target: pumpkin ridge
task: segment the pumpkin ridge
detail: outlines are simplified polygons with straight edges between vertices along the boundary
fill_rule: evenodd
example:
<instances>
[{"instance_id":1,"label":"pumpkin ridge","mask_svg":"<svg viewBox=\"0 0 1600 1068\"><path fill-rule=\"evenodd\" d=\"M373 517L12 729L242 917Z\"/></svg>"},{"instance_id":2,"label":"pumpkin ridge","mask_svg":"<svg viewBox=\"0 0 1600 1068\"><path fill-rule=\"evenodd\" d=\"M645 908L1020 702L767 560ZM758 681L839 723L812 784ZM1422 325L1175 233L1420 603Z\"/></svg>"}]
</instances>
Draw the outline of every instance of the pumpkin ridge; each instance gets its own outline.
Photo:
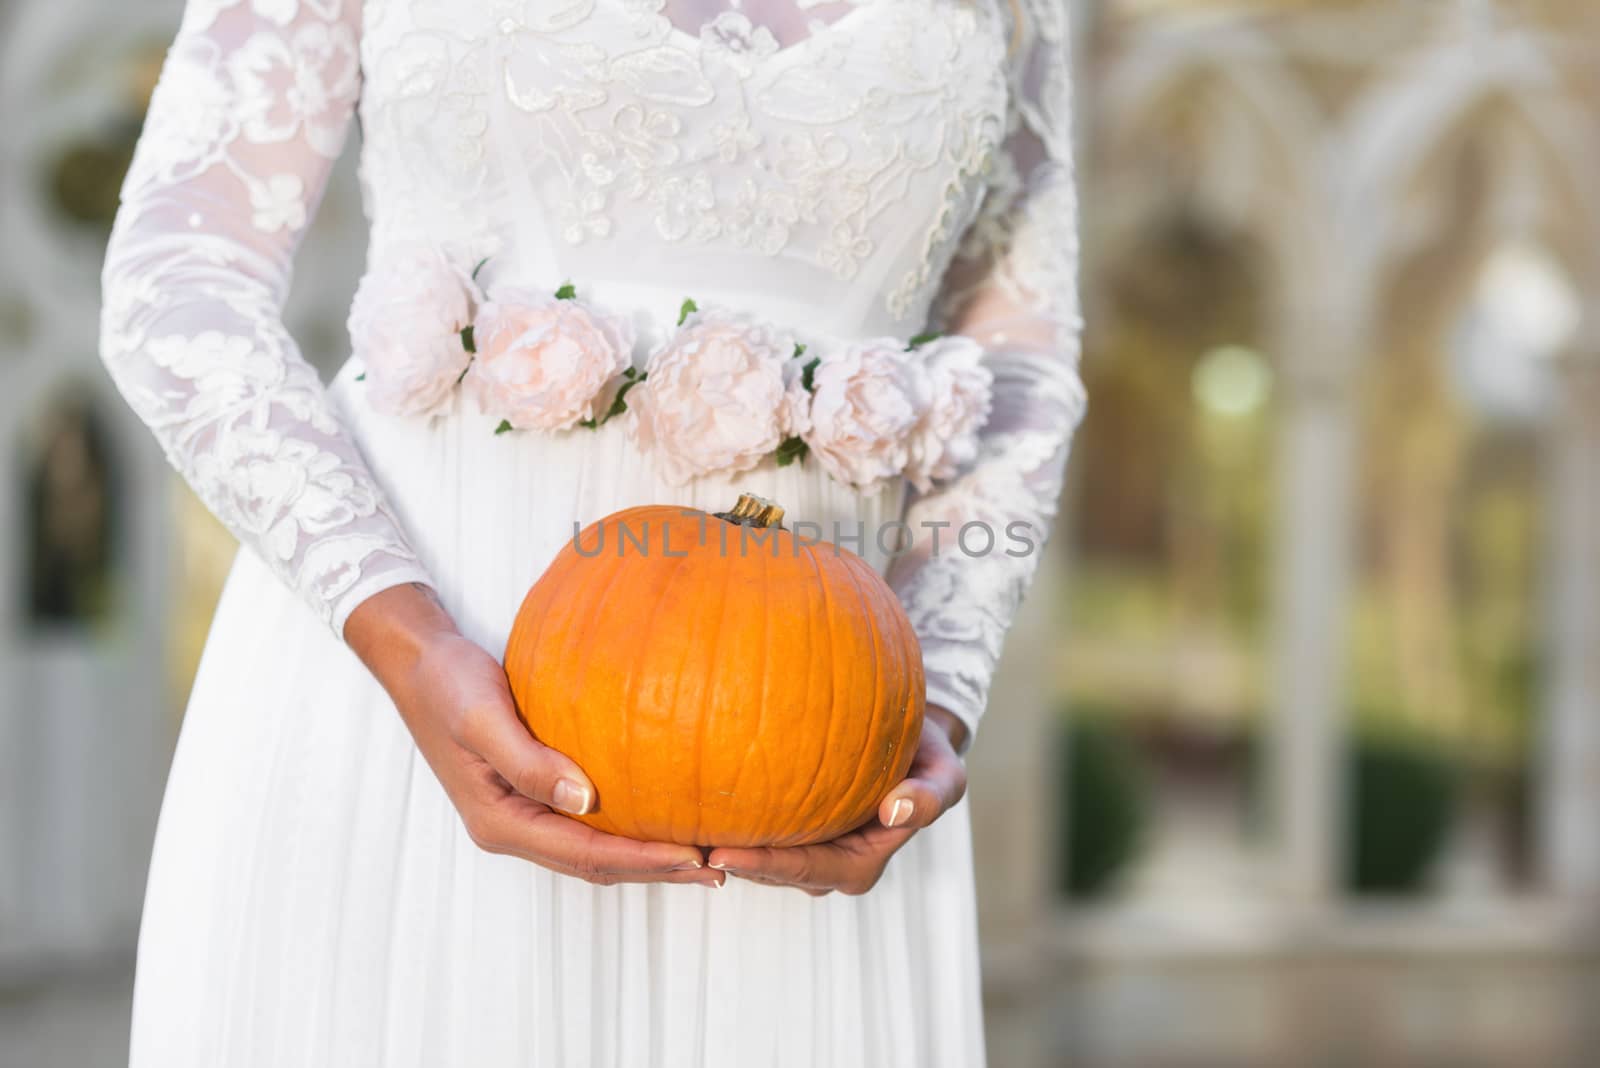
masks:
<instances>
[{"instance_id":1,"label":"pumpkin ridge","mask_svg":"<svg viewBox=\"0 0 1600 1068\"><path fill-rule=\"evenodd\" d=\"M910 708L915 710L915 723L908 729L906 724L901 724L899 744L906 751L896 753L897 761L908 769L916 754L925 720L926 698L926 681L921 647L899 595L886 584L879 593L895 625L898 638L903 648L905 677L903 682L904 698Z\"/></svg>"},{"instance_id":2,"label":"pumpkin ridge","mask_svg":"<svg viewBox=\"0 0 1600 1068\"><path fill-rule=\"evenodd\" d=\"M772 648L774 637L773 614L770 610L772 562L768 559L763 565L760 587L762 591L762 608L761 675L763 686L754 738L764 739L767 726L769 706L773 702L772 691L774 673L769 669L773 661ZM767 745L757 745L756 749L765 781L763 794L769 796L774 778L773 753ZM776 813L769 810L761 821L761 833L763 837L770 834L772 821Z\"/></svg>"},{"instance_id":3,"label":"pumpkin ridge","mask_svg":"<svg viewBox=\"0 0 1600 1068\"><path fill-rule=\"evenodd\" d=\"M627 553L619 550L613 567L606 576L604 584L588 603L592 606L589 617L603 619L605 605L618 581L627 570L628 558ZM599 643L585 643L587 647L581 659L573 668L571 693L576 694L585 693L585 683ZM576 748L581 752L587 750L583 740L584 717L582 708L572 708L570 712L572 723L572 732ZM604 805L597 783L594 811L599 811ZM618 826L606 815L605 820L613 826Z\"/></svg>"},{"instance_id":4,"label":"pumpkin ridge","mask_svg":"<svg viewBox=\"0 0 1600 1068\"><path fill-rule=\"evenodd\" d=\"M691 643L680 643L672 675L672 707L678 706L693 647ZM678 832L678 814L675 802L666 816L671 839L678 842L682 837ZM690 564L699 562L698 556L692 549L680 562L680 574L694 575L695 570ZM702 755L697 748L691 751L697 774ZM697 746L703 728L704 716L697 718L696 735ZM698 618L691 618L683 621L684 625L695 627L699 624Z\"/></svg>"},{"instance_id":5,"label":"pumpkin ridge","mask_svg":"<svg viewBox=\"0 0 1600 1068\"><path fill-rule=\"evenodd\" d=\"M804 675L804 689L799 706L803 710L809 709L813 698L814 662L818 655L816 608L818 591L821 587L821 575L814 558L812 545L796 536L795 543L804 553L815 581L805 584L806 598L803 615L805 626L801 660L809 668ZM803 779L808 791L796 799L792 794L786 797L768 813L762 829L764 838L772 835L772 825L793 809L800 808L809 797L826 756L826 747L819 749L810 772ZM824 622L826 618L826 601L823 596ZM792 744L793 730L786 739ZM830 667L832 660L831 647L828 653Z\"/></svg>"},{"instance_id":6,"label":"pumpkin ridge","mask_svg":"<svg viewBox=\"0 0 1600 1068\"><path fill-rule=\"evenodd\" d=\"M734 778L733 793L736 799L740 796L743 783L748 770L754 762L753 757L759 757L769 787L772 780L772 770L763 745L762 728L765 724L766 710L770 692L770 681L766 669L769 659L770 625L769 614L766 610L766 592L770 568L763 553L763 564L757 588L762 591L762 610L756 613L762 628L759 668L754 677L761 679L761 691L757 703L757 721L754 729L748 733L744 756L739 762L739 769ZM767 829L764 823L760 828L763 835Z\"/></svg>"},{"instance_id":7,"label":"pumpkin ridge","mask_svg":"<svg viewBox=\"0 0 1600 1068\"><path fill-rule=\"evenodd\" d=\"M715 628L709 640L704 642L702 647L706 652L706 668L701 678L710 678L711 691L705 695L704 706L721 716L720 691L715 688L719 681L715 672L709 668L720 660L719 649L726 629L727 617L732 607L728 592L736 572L735 567L723 567L721 595L717 601L722 607L716 618ZM696 737L693 751L696 755L696 796L703 798L705 787L705 761L704 738L710 716L703 714L696 719ZM697 806L694 816L694 829L690 842L699 842L703 831L703 806Z\"/></svg>"},{"instance_id":8,"label":"pumpkin ridge","mask_svg":"<svg viewBox=\"0 0 1600 1068\"><path fill-rule=\"evenodd\" d=\"M826 650L828 675L833 675L833 651L828 640L827 598L820 569L815 558L816 549L814 545L806 545L805 552L815 580L808 591L809 599L807 617L807 647L811 656L819 656L821 650ZM808 784L814 784L827 753L825 745L818 748L815 762L806 780ZM805 701L808 708L812 702L815 676L812 672L807 672L805 688ZM814 607L819 590L822 607L820 632L817 612ZM802 802L810 796L811 788L802 798Z\"/></svg>"},{"instance_id":9,"label":"pumpkin ridge","mask_svg":"<svg viewBox=\"0 0 1600 1068\"><path fill-rule=\"evenodd\" d=\"M532 650L537 649L537 636L541 634L548 619L548 611L538 611L538 607L550 599L546 589L536 582L525 595L518 610L518 617L537 612L537 623L532 642L526 639L518 641L519 636L515 624L507 638L507 644L502 656L502 665L508 676L508 680L526 677L531 674L529 661ZM512 689L515 708L532 735L532 729L522 708L522 703L516 692L518 688L514 683ZM560 553L552 565L560 559Z\"/></svg>"},{"instance_id":10,"label":"pumpkin ridge","mask_svg":"<svg viewBox=\"0 0 1600 1068\"><path fill-rule=\"evenodd\" d=\"M854 615L841 599L829 594L829 640L831 645L841 635L851 636L850 656L841 659L835 655L835 664L850 664L845 688L846 700L837 700L839 671L835 671L835 699L829 721L824 759L831 753L836 753L851 736L851 713L858 703L854 697L861 681L861 657L857 656L853 635L856 630ZM819 814L818 824L820 829L810 841L825 841L838 835L838 815L843 806L851 803L851 791L839 789L840 777L836 768L829 781L834 801ZM848 567L848 556L835 546L835 562L831 567L854 580ZM849 784L854 788L854 774Z\"/></svg>"},{"instance_id":11,"label":"pumpkin ridge","mask_svg":"<svg viewBox=\"0 0 1600 1068\"><path fill-rule=\"evenodd\" d=\"M865 590L873 598L882 616L874 630L875 636L882 637L886 629L893 629L903 661L891 657L891 665L896 671L894 694L897 706L904 709L908 700L912 707L918 707L917 679L920 674L921 660L920 645L915 643L898 596L885 584L866 583ZM878 772L879 790L888 791L896 782L883 780L903 777L904 771L898 767L903 762L907 770L919 743L922 717L918 711L915 738L909 735L902 720L897 732L892 723L885 720L880 723L886 735L873 744L873 752L885 741L892 742L892 748L887 752L888 760ZM921 699L925 704L925 691Z\"/></svg>"},{"instance_id":12,"label":"pumpkin ridge","mask_svg":"<svg viewBox=\"0 0 1600 1068\"><path fill-rule=\"evenodd\" d=\"M693 844L700 831L698 809L693 813L691 834L684 834L678 804L675 799L666 814L667 840L683 844ZM694 665L694 654L698 641L681 643L673 674L672 706L677 708L686 675ZM701 748L706 717L697 717L694 744L687 749L696 781L695 796L699 797L705 756ZM693 576L703 564L704 540L701 536L681 559L674 577ZM696 634L701 621L697 615L684 621ZM704 523L708 517L707 513L701 512L691 520L697 524ZM684 767L683 774L687 777L690 768ZM703 686L704 675L699 676Z\"/></svg>"},{"instance_id":13,"label":"pumpkin ridge","mask_svg":"<svg viewBox=\"0 0 1600 1068\"><path fill-rule=\"evenodd\" d=\"M874 652L874 679L876 702L875 707L882 708L889 704L889 699L903 681L897 677L882 629L886 613L881 596L874 587L862 583L860 577L853 573L852 577L856 584L866 609L872 616L871 632ZM883 781L890 768L885 766L880 750L890 725L884 717L874 716L869 723L857 769L868 777L861 787L873 794L874 814L882 798L880 793L893 785Z\"/></svg>"},{"instance_id":14,"label":"pumpkin ridge","mask_svg":"<svg viewBox=\"0 0 1600 1068\"><path fill-rule=\"evenodd\" d=\"M879 645L881 639L876 630L876 616L850 559L841 557L842 568L855 590L862 610L874 625L868 628L871 633L873 696L872 708L877 709L883 706L881 662L884 658ZM855 804L862 787L862 773L868 766L869 754L868 743L872 741L871 726L856 755L848 790L841 791L828 814L826 823L831 826L847 814L844 807Z\"/></svg>"},{"instance_id":15,"label":"pumpkin ridge","mask_svg":"<svg viewBox=\"0 0 1600 1068\"><path fill-rule=\"evenodd\" d=\"M816 761L806 779L806 788L796 808L806 810L820 782L820 773L832 746L837 717L838 671L831 670L837 660L833 639L833 606L828 584L823 573L823 567L817 557L818 547L807 545L805 549L816 579L815 586L821 593L823 605L822 618L824 632L821 646L828 650L829 675L834 681L829 693L830 705L827 728L823 733L823 744L819 747ZM837 554L839 548L831 543L817 543L829 545Z\"/></svg>"},{"instance_id":16,"label":"pumpkin ridge","mask_svg":"<svg viewBox=\"0 0 1600 1068\"><path fill-rule=\"evenodd\" d=\"M901 777L908 771L920 747L921 735L926 723L926 703L927 689L922 649L905 608L896 592L886 584L881 594L893 619L903 651L903 663L905 671L903 715L909 713L910 723L902 720L898 739L899 749L895 755L895 766Z\"/></svg>"},{"instance_id":17,"label":"pumpkin ridge","mask_svg":"<svg viewBox=\"0 0 1600 1068\"><path fill-rule=\"evenodd\" d=\"M885 704L904 712L911 682L909 668L912 658L920 656L920 648L912 649L900 632L899 619L902 612L896 595L884 583L864 582L862 588L875 611L874 638L880 642L885 670L879 674L885 689L883 699ZM879 731L869 738L868 746L863 755L872 776L872 790L879 802L905 773L899 766L901 757L906 754L908 739L903 718L898 725L881 716L876 722ZM898 647L892 648L885 630L892 626L898 632L893 636Z\"/></svg>"},{"instance_id":18,"label":"pumpkin ridge","mask_svg":"<svg viewBox=\"0 0 1600 1068\"><path fill-rule=\"evenodd\" d=\"M637 781L634 771L634 748L633 741L635 725L638 718L635 694L635 686L644 657L642 647L639 654L629 657L629 668L623 688L622 701L626 711L623 744L623 755L629 783ZM687 551L684 556L677 558L668 576L662 583L654 604L644 618L645 624L635 629L643 640L639 643L641 647L647 645L649 636L654 633L654 623L674 585L685 571L685 566L690 558ZM663 551L666 546L664 534Z\"/></svg>"},{"instance_id":19,"label":"pumpkin ridge","mask_svg":"<svg viewBox=\"0 0 1600 1068\"><path fill-rule=\"evenodd\" d=\"M511 641L515 634L508 638L508 648L504 666L509 672L515 670L518 677L531 678L536 692L539 680L538 668L545 630L552 614L549 609L556 586L536 582L524 599L519 615L529 610L531 603L542 603L545 609L539 612L538 624L532 639L516 643L516 657L512 656ZM547 572L561 569L554 578L571 569L571 560L582 558L570 543L557 553ZM544 744L531 724L529 713L523 709L513 687L514 702L525 727L532 737ZM580 531L578 538L579 542L587 531ZM597 522L587 529L593 529L601 525ZM513 669L512 659L517 660L517 666ZM529 703L533 700L535 694L529 694Z\"/></svg>"},{"instance_id":20,"label":"pumpkin ridge","mask_svg":"<svg viewBox=\"0 0 1600 1068\"><path fill-rule=\"evenodd\" d=\"M667 531L688 509L665 506L644 506L627 513L637 520L642 518L645 523L658 523L662 532L662 553L664 557L677 561L666 581L661 584L661 590L649 619L653 619L672 590L673 586L684 573L695 555L694 549L681 550L682 555L666 557L665 553L670 537ZM632 692L633 683L645 658L642 654L631 659L628 672L628 704L621 706L627 710L627 734L625 738L625 754L628 767L627 781L631 784L637 781L632 772L634 749L631 742L635 719ZM647 837L641 828L638 817L633 816L629 834L635 837ZM636 788L630 796L629 806L631 813L640 810ZM631 628L648 638L653 632L649 626L643 625ZM675 678L680 685L683 665L680 660ZM650 551L651 542L646 528L645 540L646 552ZM636 566L648 556L640 556L633 559ZM648 648L650 643L642 642L642 648ZM674 824L674 818L669 816L669 825Z\"/></svg>"},{"instance_id":21,"label":"pumpkin ridge","mask_svg":"<svg viewBox=\"0 0 1600 1068\"><path fill-rule=\"evenodd\" d=\"M763 629L762 654L763 676L763 692L758 721L758 729L751 746L759 756L766 779L765 795L770 796L773 783L783 776L774 773L774 758L760 730L765 725L768 706L771 702L772 676L765 668L772 660L773 634L772 621L776 614L770 609L772 584L768 580L772 574L773 560L782 561L796 558L797 553L785 555L781 552L769 557L763 564L760 587L763 591L763 609L761 614ZM775 824L790 817L790 808L781 804L767 807L759 826L759 837L764 840L771 839ZM793 723L779 721L781 732L775 751L780 754L792 747L794 734ZM806 672L806 694L800 704L787 710L792 720L793 712L808 707L810 694L810 673ZM806 621L806 636L809 642L812 628L809 599L802 616ZM796 536L791 535L793 546L805 546ZM809 663L809 643L802 661ZM780 572L780 578L788 577L790 571ZM792 693L785 697L792 702Z\"/></svg>"}]
</instances>

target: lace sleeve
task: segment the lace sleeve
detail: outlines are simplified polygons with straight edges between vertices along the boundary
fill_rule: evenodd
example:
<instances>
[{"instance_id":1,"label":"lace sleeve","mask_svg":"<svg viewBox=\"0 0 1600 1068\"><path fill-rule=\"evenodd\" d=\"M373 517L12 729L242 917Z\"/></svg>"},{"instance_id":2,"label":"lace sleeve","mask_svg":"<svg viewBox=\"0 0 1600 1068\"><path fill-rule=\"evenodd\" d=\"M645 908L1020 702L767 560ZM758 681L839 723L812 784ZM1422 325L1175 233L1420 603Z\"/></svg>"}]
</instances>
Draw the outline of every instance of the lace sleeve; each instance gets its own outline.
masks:
<instances>
[{"instance_id":1,"label":"lace sleeve","mask_svg":"<svg viewBox=\"0 0 1600 1068\"><path fill-rule=\"evenodd\" d=\"M305 362L280 319L295 250L341 148L360 87L358 48L360 0L279 0L271 5L230 0L191 0L167 60L127 179L104 266L101 354L121 392L159 440L169 459L228 528L301 595L340 634L349 612L366 597L396 583L427 580L357 450L340 428L314 369Z\"/></svg>"},{"instance_id":2,"label":"lace sleeve","mask_svg":"<svg viewBox=\"0 0 1600 1068\"><path fill-rule=\"evenodd\" d=\"M1077 368L1081 322L1077 292L1078 240L1071 120L1071 64L1065 0L1015 0L1016 26L1010 70L1010 126L982 207L944 280L935 311L939 328L968 335L983 343L994 379L993 410L982 434L979 458L962 476L911 502L906 520L919 536L909 552L895 559L889 578L905 605L923 646L929 700L960 716L972 734L982 714L1004 636L1035 570L1056 509L1071 437L1087 406Z\"/></svg>"}]
</instances>

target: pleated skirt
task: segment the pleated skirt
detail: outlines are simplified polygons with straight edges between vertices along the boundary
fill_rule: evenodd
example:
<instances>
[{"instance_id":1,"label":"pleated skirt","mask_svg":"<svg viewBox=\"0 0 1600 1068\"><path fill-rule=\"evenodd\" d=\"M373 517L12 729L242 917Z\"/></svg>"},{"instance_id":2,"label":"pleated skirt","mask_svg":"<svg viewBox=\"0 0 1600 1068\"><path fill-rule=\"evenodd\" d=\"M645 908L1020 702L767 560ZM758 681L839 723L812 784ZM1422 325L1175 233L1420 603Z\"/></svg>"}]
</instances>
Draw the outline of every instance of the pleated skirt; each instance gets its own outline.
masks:
<instances>
[{"instance_id":1,"label":"pleated skirt","mask_svg":"<svg viewBox=\"0 0 1600 1068\"><path fill-rule=\"evenodd\" d=\"M869 895L818 897L730 878L724 888L652 885L598 887L476 848L386 696L354 655L247 550L229 575L184 721L157 833L140 938L132 1024L132 1068L477 1068L774 1066L848 1068L979 1068L984 1062L969 820L964 802L910 841ZM468 403L429 424L374 414L351 362L330 391L462 630L498 657L525 591L580 525L632 504L675 503L722 511L741 488L780 500L791 516L867 539L848 544L882 566L871 532L900 509L899 491L866 496L831 482L812 465L774 466L677 489L660 483L617 425L563 435L501 434Z\"/></svg>"}]
</instances>

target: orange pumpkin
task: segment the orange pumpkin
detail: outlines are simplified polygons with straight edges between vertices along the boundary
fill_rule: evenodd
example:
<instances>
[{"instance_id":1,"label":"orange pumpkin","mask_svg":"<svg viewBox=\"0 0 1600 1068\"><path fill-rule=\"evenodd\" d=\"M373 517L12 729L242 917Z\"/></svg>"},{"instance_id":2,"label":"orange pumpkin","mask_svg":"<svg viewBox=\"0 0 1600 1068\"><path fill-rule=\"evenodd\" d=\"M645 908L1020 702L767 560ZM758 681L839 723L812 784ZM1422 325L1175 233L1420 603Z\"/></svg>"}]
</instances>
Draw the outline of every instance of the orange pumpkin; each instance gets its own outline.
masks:
<instances>
[{"instance_id":1,"label":"orange pumpkin","mask_svg":"<svg viewBox=\"0 0 1600 1068\"><path fill-rule=\"evenodd\" d=\"M886 793L905 776L920 734L925 690L919 644L894 593L866 561L830 543L797 537L781 527L782 508L745 494L732 512L712 515L675 506L647 506L620 511L589 527L564 548L528 594L512 627L504 662L521 715L537 739L574 759L597 787L597 807L581 819L600 830L637 839L706 846L795 845L830 840L870 819Z\"/></svg>"}]
</instances>

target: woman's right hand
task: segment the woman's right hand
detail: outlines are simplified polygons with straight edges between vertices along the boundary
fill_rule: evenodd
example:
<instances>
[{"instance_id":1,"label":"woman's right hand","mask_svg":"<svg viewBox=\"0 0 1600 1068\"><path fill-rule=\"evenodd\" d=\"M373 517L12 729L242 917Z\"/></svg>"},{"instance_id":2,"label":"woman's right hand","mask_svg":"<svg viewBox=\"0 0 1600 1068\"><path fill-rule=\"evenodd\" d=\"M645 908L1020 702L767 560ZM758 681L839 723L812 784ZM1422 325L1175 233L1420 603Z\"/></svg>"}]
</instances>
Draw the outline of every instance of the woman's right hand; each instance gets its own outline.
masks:
<instances>
[{"instance_id":1,"label":"woman's right hand","mask_svg":"<svg viewBox=\"0 0 1600 1068\"><path fill-rule=\"evenodd\" d=\"M633 840L606 834L568 817L589 811L595 801L595 789L574 761L535 740L518 716L503 668L490 654L460 634L429 588L399 585L367 599L348 617L345 640L389 693L420 750L458 812L471 839L487 852L517 856L552 870L602 885L624 882L671 882L721 886L723 874L704 867L702 852L695 847Z\"/></svg>"}]
</instances>

